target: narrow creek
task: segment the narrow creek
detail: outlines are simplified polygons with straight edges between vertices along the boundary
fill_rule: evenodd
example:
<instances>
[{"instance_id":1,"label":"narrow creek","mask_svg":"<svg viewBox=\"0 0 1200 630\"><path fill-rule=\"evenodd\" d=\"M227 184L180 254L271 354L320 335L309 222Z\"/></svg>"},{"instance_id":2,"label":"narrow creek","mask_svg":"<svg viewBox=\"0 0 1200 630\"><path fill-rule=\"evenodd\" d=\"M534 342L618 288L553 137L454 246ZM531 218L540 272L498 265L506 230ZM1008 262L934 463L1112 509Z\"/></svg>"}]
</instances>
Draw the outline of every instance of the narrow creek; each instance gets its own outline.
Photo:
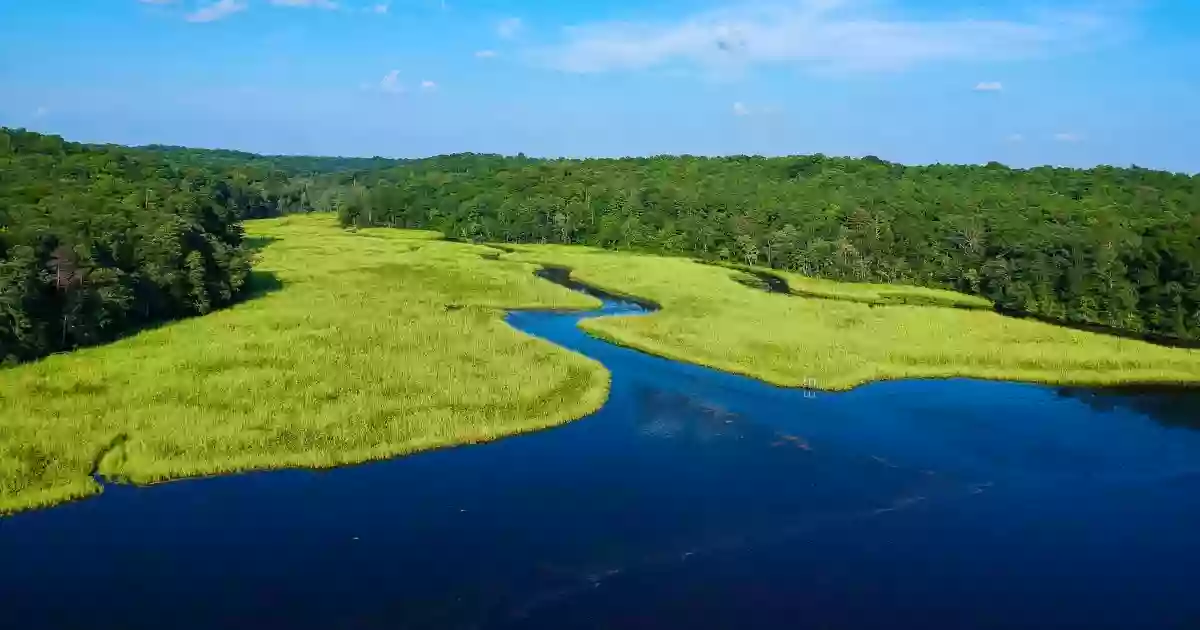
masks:
<instances>
[{"instance_id":1,"label":"narrow creek","mask_svg":"<svg viewBox=\"0 0 1200 630\"><path fill-rule=\"evenodd\" d=\"M790 390L621 348L584 334L576 324L587 317L643 314L655 306L617 298L574 283L564 269L540 275L603 299L601 310L584 313L517 311L506 318L514 327L601 361L612 373L611 398L597 414L559 428L495 442L329 471L278 471L205 479L146 488L112 487L95 499L0 519L0 625L25 630L48 628L405 628L879 628L1194 628L1200 620L1200 602L1192 587L1200 545L1200 396L1176 390L1089 390L963 380L884 382L837 394Z\"/></svg>"}]
</instances>

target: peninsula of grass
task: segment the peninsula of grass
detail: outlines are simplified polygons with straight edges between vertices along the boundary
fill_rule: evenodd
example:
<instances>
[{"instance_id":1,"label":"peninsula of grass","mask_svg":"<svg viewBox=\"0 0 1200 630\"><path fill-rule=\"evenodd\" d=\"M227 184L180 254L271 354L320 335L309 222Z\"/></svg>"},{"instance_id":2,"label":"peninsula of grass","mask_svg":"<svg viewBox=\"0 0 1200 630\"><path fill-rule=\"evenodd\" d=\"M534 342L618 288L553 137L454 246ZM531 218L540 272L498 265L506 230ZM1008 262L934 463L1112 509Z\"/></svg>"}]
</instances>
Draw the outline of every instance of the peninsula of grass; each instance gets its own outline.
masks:
<instances>
[{"instance_id":1,"label":"peninsula of grass","mask_svg":"<svg viewBox=\"0 0 1200 630\"><path fill-rule=\"evenodd\" d=\"M261 247L256 273L275 278L277 289L222 311L168 325L104 346L84 349L0 371L0 513L45 505L94 493L101 489L91 475L142 483L247 470L289 467L331 467L452 445L481 442L563 423L595 411L606 399L609 376L600 364L510 328L502 319L506 308L595 308L599 301L534 277L535 264L494 259L498 250L437 240L437 234L380 228L351 233L339 229L333 217L295 217L246 223L248 235Z\"/></svg>"},{"instance_id":2,"label":"peninsula of grass","mask_svg":"<svg viewBox=\"0 0 1200 630\"><path fill-rule=\"evenodd\" d=\"M773 276L784 282L791 294L803 297L857 302L874 305L897 305L936 306L956 308L991 310L995 307L993 303L985 298L948 290L900 284L858 283L841 282L807 276L797 273L761 267L736 264L726 266L757 275Z\"/></svg>"},{"instance_id":3,"label":"peninsula of grass","mask_svg":"<svg viewBox=\"0 0 1200 630\"><path fill-rule=\"evenodd\" d=\"M922 288L845 284L780 273L794 295L769 293L736 281L743 270L703 264L691 260L552 245L513 246L504 259L570 267L574 278L602 289L635 295L658 303L663 309L650 315L605 317L582 321L581 327L600 338L665 357L753 377L776 385L843 391L866 382L891 379L966 377L1051 384L1104 385L1139 383L1200 384L1200 352L1064 328L1032 320L1009 318L987 310L970 296ZM886 305L909 300L930 300L945 306ZM801 297L819 292L822 299Z\"/></svg>"},{"instance_id":4,"label":"peninsula of grass","mask_svg":"<svg viewBox=\"0 0 1200 630\"><path fill-rule=\"evenodd\" d=\"M950 291L933 294L939 306L889 305L889 295L922 300L929 290L833 283L780 273L795 295L768 293L736 281L748 271L702 264L687 259L620 253L578 246L520 245L498 248L443 241L434 233L380 228L346 232L330 216L297 216L247 223L247 233L260 251L255 273L274 282L273 290L225 310L168 325L111 343L0 371L0 513L83 497L101 489L92 476L142 483L257 469L338 466L452 445L481 442L563 423L599 409L608 394L609 374L598 363L517 331L502 321L506 308L589 309L600 302L534 276L540 265L569 267L574 278L617 295L635 296L662 306L655 314L587 319L580 325L598 337L669 358L699 364L784 386L842 390L870 381L906 378L962 377L1080 385L1200 382L1200 351L1169 348L975 310Z\"/></svg>"}]
</instances>

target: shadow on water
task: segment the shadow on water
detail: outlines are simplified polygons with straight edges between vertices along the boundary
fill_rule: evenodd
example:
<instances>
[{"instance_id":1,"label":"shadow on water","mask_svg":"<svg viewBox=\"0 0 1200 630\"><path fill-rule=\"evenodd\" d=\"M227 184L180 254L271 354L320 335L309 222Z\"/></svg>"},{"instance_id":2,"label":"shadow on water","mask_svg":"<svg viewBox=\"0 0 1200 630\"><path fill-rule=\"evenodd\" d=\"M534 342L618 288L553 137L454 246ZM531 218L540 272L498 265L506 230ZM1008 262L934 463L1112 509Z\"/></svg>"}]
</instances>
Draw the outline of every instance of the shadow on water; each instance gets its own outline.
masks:
<instances>
[{"instance_id":1,"label":"shadow on water","mask_svg":"<svg viewBox=\"0 0 1200 630\"><path fill-rule=\"evenodd\" d=\"M1200 389L1195 388L1164 386L1130 386L1099 389L1061 387L1056 390L1060 396L1080 400L1093 409L1103 412L1111 412L1122 409L1130 410L1145 416L1166 427L1187 429L1200 432Z\"/></svg>"},{"instance_id":2,"label":"shadow on water","mask_svg":"<svg viewBox=\"0 0 1200 630\"><path fill-rule=\"evenodd\" d=\"M754 288L777 294L791 294L790 288L787 282L781 277L770 273L754 270L742 270L745 275L739 276L735 279L745 285Z\"/></svg>"},{"instance_id":3,"label":"shadow on water","mask_svg":"<svg viewBox=\"0 0 1200 630\"><path fill-rule=\"evenodd\" d=\"M652 301L634 296L622 295L607 291L582 282L571 277L572 271L569 267L547 265L534 272L537 276L569 289L592 296L618 307L625 305L633 306L632 313L644 311L649 312L660 310L661 306Z\"/></svg>"},{"instance_id":4,"label":"shadow on water","mask_svg":"<svg viewBox=\"0 0 1200 630\"><path fill-rule=\"evenodd\" d=\"M1200 432L1172 431L1144 419L1138 407L1167 405L1131 392L1105 412L1093 407L1092 391L964 380L877 383L838 395L790 390L621 348L584 334L577 322L593 316L645 314L649 307L580 285L563 268L538 274L598 296L605 307L592 313L512 311L506 321L519 329L601 361L613 375L610 398L597 414L559 428L485 444L323 472L292 470L205 479L148 488L114 487L92 500L0 519L0 611L5 627L34 629L368 628L372 629L779 628L1075 629L1195 628L1200 614L1192 580L1200 555Z\"/></svg>"}]
</instances>

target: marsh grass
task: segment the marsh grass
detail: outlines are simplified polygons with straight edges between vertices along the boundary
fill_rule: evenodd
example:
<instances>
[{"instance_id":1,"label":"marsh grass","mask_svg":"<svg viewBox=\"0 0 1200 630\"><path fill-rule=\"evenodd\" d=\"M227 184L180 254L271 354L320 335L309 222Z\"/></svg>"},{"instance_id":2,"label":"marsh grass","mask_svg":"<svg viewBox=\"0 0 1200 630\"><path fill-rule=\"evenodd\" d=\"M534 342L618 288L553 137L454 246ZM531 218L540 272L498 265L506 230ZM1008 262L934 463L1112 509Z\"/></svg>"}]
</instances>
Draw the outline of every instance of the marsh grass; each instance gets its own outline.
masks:
<instances>
[{"instance_id":1,"label":"marsh grass","mask_svg":"<svg viewBox=\"0 0 1200 630\"><path fill-rule=\"evenodd\" d=\"M258 250L253 298L223 311L166 325L105 346L89 348L0 371L0 512L28 508L92 494L100 488L91 475L140 483L264 468L336 466L457 444L481 442L567 422L597 409L607 397L608 373L597 363L511 329L502 319L506 308L587 309L599 302L534 277L535 264L484 259L500 252L485 247L439 241L434 233L381 229L344 232L328 217L295 217L246 223L252 246Z\"/></svg>"},{"instance_id":2,"label":"marsh grass","mask_svg":"<svg viewBox=\"0 0 1200 630\"><path fill-rule=\"evenodd\" d=\"M595 336L669 358L696 363L786 386L839 390L877 379L970 377L1064 384L1193 383L1200 381L1200 351L1169 348L962 308L886 304L881 288L783 276L793 292L820 291L823 299L767 293L736 281L745 271L672 258L551 245L485 246L443 241L434 233L388 229L340 230L330 216L251 221L246 228L258 254L251 299L226 310L166 325L117 342L0 370L0 513L54 503L98 492L94 477L141 483L265 468L337 466L458 444L481 442L567 422L600 408L606 397L610 377L600 364L516 331L502 321L505 308L587 309L599 306L598 300L534 277L541 264L570 267L574 278L613 294L638 297L663 307L651 315L589 319L580 324ZM922 300L926 290L884 287ZM957 297L937 295L938 304L961 306Z\"/></svg>"},{"instance_id":3,"label":"marsh grass","mask_svg":"<svg viewBox=\"0 0 1200 630\"><path fill-rule=\"evenodd\" d=\"M737 281L744 270L707 265L686 259L607 252L602 250L548 245L516 246L503 258L570 267L574 278L602 289L633 294L659 303L663 310L646 316L587 319L580 325L594 336L661 356L746 375L777 385L841 391L866 382L889 379L966 377L1059 384L1104 385L1127 383L1200 383L1200 351L1162 347L1140 341L1063 328L1033 320L1009 318L987 310L971 296L916 287L885 287L830 282L781 273L795 293L820 292L822 299L768 293ZM945 306L889 305L889 300L932 300Z\"/></svg>"},{"instance_id":4,"label":"marsh grass","mask_svg":"<svg viewBox=\"0 0 1200 630\"><path fill-rule=\"evenodd\" d=\"M797 273L768 268L736 264L725 264L729 268L773 276L785 282L793 295L818 299L828 299L876 305L897 305L934 306L969 309L991 310L995 307L991 301L981 297L948 290L923 287L913 285L840 282L807 276Z\"/></svg>"}]
</instances>

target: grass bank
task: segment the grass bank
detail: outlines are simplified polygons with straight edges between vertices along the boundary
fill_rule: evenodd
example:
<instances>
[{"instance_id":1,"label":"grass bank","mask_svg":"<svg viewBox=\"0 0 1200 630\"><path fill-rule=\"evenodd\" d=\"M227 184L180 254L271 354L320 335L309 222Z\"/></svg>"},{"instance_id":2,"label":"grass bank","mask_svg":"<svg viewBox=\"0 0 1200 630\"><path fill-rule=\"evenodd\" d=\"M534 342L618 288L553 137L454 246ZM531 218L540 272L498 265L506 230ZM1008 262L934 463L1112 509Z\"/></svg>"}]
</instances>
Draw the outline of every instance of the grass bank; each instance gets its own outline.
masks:
<instances>
[{"instance_id":1,"label":"grass bank","mask_svg":"<svg viewBox=\"0 0 1200 630\"><path fill-rule=\"evenodd\" d=\"M795 295L771 294L735 281L741 270L707 265L685 259L611 252L595 249L546 245L518 245L504 258L571 267L575 278L603 289L629 293L657 302L663 310L647 316L588 319L580 325L595 336L658 355L750 376L778 385L842 391L866 382L887 379L965 377L1060 384L1105 385L1125 383L1200 383L1200 351L1171 348L998 315L970 296L922 288L845 284L780 273ZM928 300L944 306L896 305L901 302ZM820 292L821 300L800 296Z\"/></svg>"},{"instance_id":2,"label":"grass bank","mask_svg":"<svg viewBox=\"0 0 1200 630\"><path fill-rule=\"evenodd\" d=\"M910 285L842 282L813 277L777 269L733 263L708 263L745 272L754 276L774 278L786 285L788 293L802 297L857 302L880 306L900 305L931 306L971 309L994 310L994 304L985 298L948 290Z\"/></svg>"},{"instance_id":3,"label":"grass bank","mask_svg":"<svg viewBox=\"0 0 1200 630\"><path fill-rule=\"evenodd\" d=\"M598 301L533 277L534 264L492 259L500 252L483 247L439 241L430 233L384 229L344 232L328 217L295 217L247 223L248 234L260 250L256 272L276 285L274 290L221 312L164 326L106 346L87 349L0 371L0 512L45 505L98 492L90 473L142 483L252 469L336 466L450 445L479 442L562 423L596 410L607 397L608 374L599 364L512 329L502 321L504 308L595 308Z\"/></svg>"}]
</instances>

